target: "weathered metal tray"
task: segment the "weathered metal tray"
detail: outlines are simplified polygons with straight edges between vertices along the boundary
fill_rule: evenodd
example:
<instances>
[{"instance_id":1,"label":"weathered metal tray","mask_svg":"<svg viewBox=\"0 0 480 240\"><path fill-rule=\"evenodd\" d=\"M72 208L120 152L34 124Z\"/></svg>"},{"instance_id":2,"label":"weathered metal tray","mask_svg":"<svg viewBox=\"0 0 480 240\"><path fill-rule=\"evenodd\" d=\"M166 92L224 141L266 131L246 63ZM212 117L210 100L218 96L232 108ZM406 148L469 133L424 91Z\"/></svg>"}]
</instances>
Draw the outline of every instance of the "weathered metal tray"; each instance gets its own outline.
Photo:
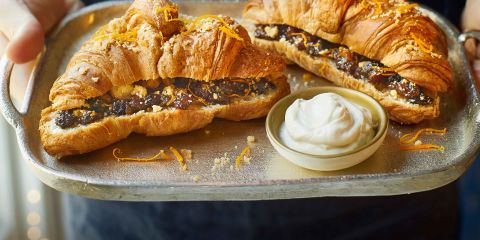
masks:
<instances>
[{"instance_id":1,"label":"weathered metal tray","mask_svg":"<svg viewBox=\"0 0 480 240\"><path fill-rule=\"evenodd\" d=\"M148 137L133 135L119 143L93 153L56 160L45 152L40 142L38 127L41 109L49 105L48 94L55 79L63 72L70 57L96 29L114 17L122 15L128 6L125 2L108 2L88 7L65 19L48 42L46 51L38 64L27 92L24 113L18 113L12 105L8 91L9 79L12 65L4 58L1 63L1 90L0 101L3 115L16 130L21 151L40 180L58 190L97 199L134 200L225 200L278 199L329 196L389 195L418 192L440 187L457 179L471 164L480 146L479 97L470 73L458 31L444 19L429 10L424 10L445 30L449 43L449 57L455 73L455 85L450 95L443 98L441 118L432 121L428 121L416 126L401 126L391 122L384 144L375 155L360 165L342 171L328 172L319 172L302 169L281 158L267 141L264 125L265 118L241 123L217 120L205 129L169 137ZM443 144L446 149L445 153L435 152L403 152L399 150L398 138L401 134L413 131L422 127L448 128L448 134L441 138L430 138L431 142ZM127 154L132 156L149 156L170 146L193 150L193 160L187 163L189 171L182 171L176 161L165 161L144 163L132 162L117 162L112 155L113 148L120 148ZM189 15L214 14L224 14L239 18L243 3L180 3L181 12ZM233 167L235 158L246 144L248 135L256 136L257 142L252 148L253 157L250 164L245 164L239 171ZM290 67L288 73L293 90L316 85L329 85L326 81L318 79L306 82L301 78L304 71L297 67ZM214 159L224 156L231 160L222 167L214 167Z\"/></svg>"}]
</instances>

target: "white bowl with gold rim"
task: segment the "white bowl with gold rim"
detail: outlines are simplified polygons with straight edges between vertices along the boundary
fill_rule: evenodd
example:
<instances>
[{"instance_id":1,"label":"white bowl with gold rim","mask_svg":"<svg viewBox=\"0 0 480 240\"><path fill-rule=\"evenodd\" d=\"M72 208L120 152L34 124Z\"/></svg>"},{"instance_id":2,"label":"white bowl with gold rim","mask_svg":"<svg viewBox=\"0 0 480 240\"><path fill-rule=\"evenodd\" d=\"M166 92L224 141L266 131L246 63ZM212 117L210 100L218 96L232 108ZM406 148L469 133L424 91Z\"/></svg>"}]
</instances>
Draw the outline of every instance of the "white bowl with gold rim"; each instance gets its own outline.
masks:
<instances>
[{"instance_id":1,"label":"white bowl with gold rim","mask_svg":"<svg viewBox=\"0 0 480 240\"><path fill-rule=\"evenodd\" d=\"M381 105L373 98L365 94L355 90L344 88L327 86L329 87L318 87L306 89L296 92L285 97L274 105L268 115L266 121L266 126L267 136L273 146L280 155L295 164L308 169L323 171L331 171L344 169L359 164L367 159L376 152L383 142L387 133L388 123L388 119L387 114ZM297 99L310 99L321 93L335 93L354 103L366 108L370 111L376 124L374 137L364 145L353 150L337 154L323 155L317 155L304 153L293 149L284 144L280 136L280 128L285 120L285 113L288 107Z\"/></svg>"}]
</instances>

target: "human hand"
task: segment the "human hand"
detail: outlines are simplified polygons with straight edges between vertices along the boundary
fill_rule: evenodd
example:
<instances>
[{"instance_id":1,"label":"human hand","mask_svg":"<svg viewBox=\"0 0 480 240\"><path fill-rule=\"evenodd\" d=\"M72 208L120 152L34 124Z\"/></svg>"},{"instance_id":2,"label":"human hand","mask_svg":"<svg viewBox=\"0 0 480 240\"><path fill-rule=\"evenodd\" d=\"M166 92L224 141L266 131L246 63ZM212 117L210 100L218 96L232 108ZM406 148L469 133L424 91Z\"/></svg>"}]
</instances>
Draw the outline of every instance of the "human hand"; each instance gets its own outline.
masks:
<instances>
[{"instance_id":1,"label":"human hand","mask_svg":"<svg viewBox=\"0 0 480 240\"><path fill-rule=\"evenodd\" d=\"M3 38L4 45L6 37L6 46L4 50L7 56L15 63L24 63L32 60L42 51L44 42L44 37L66 13L75 8L79 8L82 4L80 0L0 0L0 38ZM3 48L0 47L0 54Z\"/></svg>"},{"instance_id":2,"label":"human hand","mask_svg":"<svg viewBox=\"0 0 480 240\"><path fill-rule=\"evenodd\" d=\"M466 3L462 18L462 27L464 31L471 31L473 30L480 31L480 13L479 15L480 7L480 0L467 0ZM478 82L480 82L480 44L476 41L472 39L466 42L465 46L470 59L471 60L473 72Z\"/></svg>"}]
</instances>

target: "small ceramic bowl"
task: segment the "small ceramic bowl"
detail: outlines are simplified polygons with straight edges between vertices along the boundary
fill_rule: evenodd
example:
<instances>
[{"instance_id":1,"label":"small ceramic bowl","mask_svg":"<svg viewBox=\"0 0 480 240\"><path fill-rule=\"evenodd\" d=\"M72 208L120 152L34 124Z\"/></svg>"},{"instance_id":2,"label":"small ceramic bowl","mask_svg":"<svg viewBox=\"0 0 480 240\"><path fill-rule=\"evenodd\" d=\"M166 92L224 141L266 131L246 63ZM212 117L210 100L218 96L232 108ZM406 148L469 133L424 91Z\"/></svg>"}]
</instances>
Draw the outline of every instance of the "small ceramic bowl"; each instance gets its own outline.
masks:
<instances>
[{"instance_id":1,"label":"small ceramic bowl","mask_svg":"<svg viewBox=\"0 0 480 240\"><path fill-rule=\"evenodd\" d=\"M285 97L275 104L269 113L266 120L266 127L267 135L272 145L279 153L282 156L295 164L308 169L324 171L331 171L343 169L353 166L362 162L374 154L383 142L387 132L388 124L388 118L386 113L382 106L374 99L367 95L358 91L345 88L327 86L329 87L321 87L311 88L299 91ZM345 98L350 101L360 105L370 110L377 125L375 130L376 132L372 140L363 146L348 152L338 154L326 155L315 155L303 153L287 147L282 141L280 137L280 127L284 121L287 108L297 99L310 99L319 94L328 92L337 94Z\"/></svg>"}]
</instances>

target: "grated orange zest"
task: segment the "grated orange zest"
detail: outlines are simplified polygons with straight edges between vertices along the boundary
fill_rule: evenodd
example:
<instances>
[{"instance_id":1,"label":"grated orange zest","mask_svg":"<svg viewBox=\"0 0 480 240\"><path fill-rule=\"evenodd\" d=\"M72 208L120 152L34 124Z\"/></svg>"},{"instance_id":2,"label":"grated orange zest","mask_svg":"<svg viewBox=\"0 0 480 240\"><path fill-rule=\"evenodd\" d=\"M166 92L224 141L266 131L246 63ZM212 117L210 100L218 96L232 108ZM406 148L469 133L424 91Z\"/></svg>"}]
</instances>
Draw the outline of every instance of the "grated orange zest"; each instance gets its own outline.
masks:
<instances>
[{"instance_id":1,"label":"grated orange zest","mask_svg":"<svg viewBox=\"0 0 480 240\"><path fill-rule=\"evenodd\" d=\"M138 39L138 35L137 30L138 32L139 27L135 27L135 28L129 30L123 33L113 33L115 32L110 33L106 33L104 29L99 30L95 35L93 39L97 41L101 40L110 39L115 41L124 42L139 43L143 46L148 46L148 43L145 41L139 41Z\"/></svg>"},{"instance_id":2,"label":"grated orange zest","mask_svg":"<svg viewBox=\"0 0 480 240\"><path fill-rule=\"evenodd\" d=\"M402 5L397 8L397 11L401 14L406 13L412 9L413 9L419 5L416 3L410 3L412 4Z\"/></svg>"},{"instance_id":3,"label":"grated orange zest","mask_svg":"<svg viewBox=\"0 0 480 240\"><path fill-rule=\"evenodd\" d=\"M173 18L171 13L178 13L178 8L175 6L164 6L166 7L157 8L157 14L159 13L163 13L165 21L167 22L178 21L182 21L183 23L183 20L179 18Z\"/></svg>"},{"instance_id":4,"label":"grated orange zest","mask_svg":"<svg viewBox=\"0 0 480 240\"><path fill-rule=\"evenodd\" d=\"M382 12L382 6L381 2L377 0L373 0L373 1L375 5L375 15L380 15Z\"/></svg>"},{"instance_id":5,"label":"grated orange zest","mask_svg":"<svg viewBox=\"0 0 480 240\"><path fill-rule=\"evenodd\" d=\"M403 144L409 144L413 143L417 140L419 136L423 134L434 135L438 135L442 136L446 134L447 132L447 128L441 129L425 128L423 128L414 133L409 133L404 135L400 137L400 143Z\"/></svg>"},{"instance_id":6,"label":"grated orange zest","mask_svg":"<svg viewBox=\"0 0 480 240\"><path fill-rule=\"evenodd\" d=\"M214 15L203 15L198 17L191 22L191 27L185 31L185 33L189 33L195 30L196 27L198 23L199 22L204 19L211 18L215 19L221 23L223 25L218 29L227 35L228 36L236 39L243 42L245 40L237 34L224 19L218 16Z\"/></svg>"},{"instance_id":7,"label":"grated orange zest","mask_svg":"<svg viewBox=\"0 0 480 240\"><path fill-rule=\"evenodd\" d=\"M375 8L375 15L379 15L381 14L383 9L382 7L382 3L380 1L376 0L362 0L360 4L360 5L363 9L367 9L370 6L374 6Z\"/></svg>"},{"instance_id":8,"label":"grated orange zest","mask_svg":"<svg viewBox=\"0 0 480 240\"><path fill-rule=\"evenodd\" d=\"M433 50L433 46L431 44L427 43L418 37L413 33L411 31L410 35L413 39L416 44L417 44L421 51L426 52L424 53L430 54Z\"/></svg>"},{"instance_id":9,"label":"grated orange zest","mask_svg":"<svg viewBox=\"0 0 480 240\"><path fill-rule=\"evenodd\" d=\"M243 157L247 154L250 154L251 152L251 150L249 146L246 146L242 151L238 157L236 158L235 163L237 168L240 168Z\"/></svg>"},{"instance_id":10,"label":"grated orange zest","mask_svg":"<svg viewBox=\"0 0 480 240\"><path fill-rule=\"evenodd\" d=\"M369 5L367 1L366 0L362 0L360 4L360 6L364 9L368 8Z\"/></svg>"},{"instance_id":11,"label":"grated orange zest","mask_svg":"<svg viewBox=\"0 0 480 240\"><path fill-rule=\"evenodd\" d=\"M95 37L95 40L102 40L110 37L111 38L115 40L117 40L129 42L136 42L137 40L137 32L138 28L135 28L131 30L123 33L100 33L100 35Z\"/></svg>"},{"instance_id":12,"label":"grated orange zest","mask_svg":"<svg viewBox=\"0 0 480 240\"><path fill-rule=\"evenodd\" d=\"M163 150L162 150L154 156L146 158L140 158L124 157L120 157L117 155L122 153L120 149L119 148L115 148L112 152L113 156L119 161L134 161L145 162L157 160L161 160L162 155L165 154Z\"/></svg>"}]
</instances>

